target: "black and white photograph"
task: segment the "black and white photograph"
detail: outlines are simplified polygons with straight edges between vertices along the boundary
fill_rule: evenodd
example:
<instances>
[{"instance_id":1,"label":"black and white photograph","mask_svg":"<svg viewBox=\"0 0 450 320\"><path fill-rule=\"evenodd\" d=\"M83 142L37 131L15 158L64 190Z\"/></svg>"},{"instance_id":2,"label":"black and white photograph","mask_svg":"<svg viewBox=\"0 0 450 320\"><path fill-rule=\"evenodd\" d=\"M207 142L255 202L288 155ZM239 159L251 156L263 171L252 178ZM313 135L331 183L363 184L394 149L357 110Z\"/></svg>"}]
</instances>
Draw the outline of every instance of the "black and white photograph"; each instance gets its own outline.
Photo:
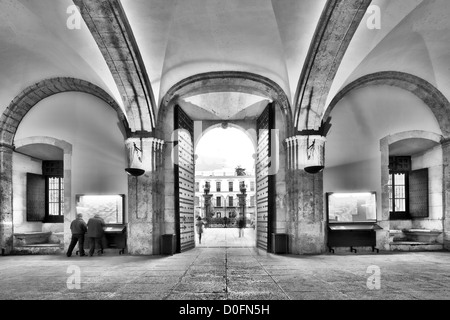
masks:
<instances>
[{"instance_id":1,"label":"black and white photograph","mask_svg":"<svg viewBox=\"0 0 450 320\"><path fill-rule=\"evenodd\" d=\"M153 315L159 307L170 318L282 317L281 312L299 312L303 301L423 301L450 300L450 0L0 0L0 301L141 302Z\"/></svg>"}]
</instances>

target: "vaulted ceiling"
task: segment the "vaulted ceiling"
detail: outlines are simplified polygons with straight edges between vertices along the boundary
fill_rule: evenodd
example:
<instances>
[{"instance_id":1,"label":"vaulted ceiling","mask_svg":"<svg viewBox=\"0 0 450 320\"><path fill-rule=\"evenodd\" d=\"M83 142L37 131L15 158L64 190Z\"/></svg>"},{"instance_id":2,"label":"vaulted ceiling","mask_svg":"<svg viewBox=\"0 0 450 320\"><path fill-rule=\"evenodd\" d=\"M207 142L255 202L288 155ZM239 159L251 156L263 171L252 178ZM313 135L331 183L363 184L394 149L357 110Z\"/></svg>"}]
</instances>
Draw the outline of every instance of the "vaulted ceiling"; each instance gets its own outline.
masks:
<instances>
[{"instance_id":1,"label":"vaulted ceiling","mask_svg":"<svg viewBox=\"0 0 450 320\"><path fill-rule=\"evenodd\" d=\"M381 8L381 29L370 29L367 24L368 14L358 17L358 9L363 9L370 1L345 0L164 0L123 0L119 3L123 17L118 17L130 24L128 29L115 29L116 35L127 33L132 35L143 66L139 69L149 81L150 93L153 97L147 101L157 114L162 99L172 86L189 77L202 73L225 71L238 71L251 73L270 79L284 91L294 113L297 105L311 113L315 113L316 120L306 126L316 130L326 108L335 95L346 85L365 75L381 71L399 71L409 73L425 79L450 99L450 73L448 68L450 57L450 2L446 0L373 0L371 4ZM88 0L1 0L0 5L0 108L2 113L14 97L33 83L52 77L72 77L88 81L107 91L128 114L130 100L124 98L124 90L107 57L114 55L100 46L98 34L103 30L94 31L86 16L96 23L106 16L104 10L111 0L92 1ZM225 92L203 94L181 100L202 118L224 120L254 117L268 101L269 97L254 96L244 92ZM85 5L81 29L70 30L67 26L69 17L68 8L75 3ZM348 36L347 42L339 42L338 50L334 52L333 45L336 40L333 30ZM356 24L355 30L346 29L345 15L348 11L350 23ZM324 20L327 8L342 12L334 17L331 12L327 13L331 20ZM316 75L326 71L325 82ZM325 70L327 60L333 65ZM91 3L101 3L97 8Z\"/></svg>"}]
</instances>

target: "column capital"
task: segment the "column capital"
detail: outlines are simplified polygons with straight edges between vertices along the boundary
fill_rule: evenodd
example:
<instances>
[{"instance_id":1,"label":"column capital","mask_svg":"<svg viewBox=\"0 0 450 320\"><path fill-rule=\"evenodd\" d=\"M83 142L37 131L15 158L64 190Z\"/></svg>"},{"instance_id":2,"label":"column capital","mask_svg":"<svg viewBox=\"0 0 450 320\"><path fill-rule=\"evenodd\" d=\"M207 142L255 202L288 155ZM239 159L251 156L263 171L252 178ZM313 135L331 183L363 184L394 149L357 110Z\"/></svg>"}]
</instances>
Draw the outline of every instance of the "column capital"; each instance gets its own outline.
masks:
<instances>
[{"instance_id":1,"label":"column capital","mask_svg":"<svg viewBox=\"0 0 450 320\"><path fill-rule=\"evenodd\" d=\"M324 136L318 135L297 135L286 139L288 158L288 169L293 170L302 170L309 167L324 167L325 144L327 140Z\"/></svg>"},{"instance_id":2,"label":"column capital","mask_svg":"<svg viewBox=\"0 0 450 320\"><path fill-rule=\"evenodd\" d=\"M162 153L165 142L159 139L151 137L131 137L133 138L128 138L125 142L128 152L129 169L130 168L144 169L147 172L154 172L161 163L162 159Z\"/></svg>"},{"instance_id":3,"label":"column capital","mask_svg":"<svg viewBox=\"0 0 450 320\"><path fill-rule=\"evenodd\" d=\"M305 141L314 141L316 140L321 142L324 143L327 141L327 138L323 136L319 135L295 135L297 136L293 136L286 139L285 142L292 145L301 143Z\"/></svg>"}]
</instances>

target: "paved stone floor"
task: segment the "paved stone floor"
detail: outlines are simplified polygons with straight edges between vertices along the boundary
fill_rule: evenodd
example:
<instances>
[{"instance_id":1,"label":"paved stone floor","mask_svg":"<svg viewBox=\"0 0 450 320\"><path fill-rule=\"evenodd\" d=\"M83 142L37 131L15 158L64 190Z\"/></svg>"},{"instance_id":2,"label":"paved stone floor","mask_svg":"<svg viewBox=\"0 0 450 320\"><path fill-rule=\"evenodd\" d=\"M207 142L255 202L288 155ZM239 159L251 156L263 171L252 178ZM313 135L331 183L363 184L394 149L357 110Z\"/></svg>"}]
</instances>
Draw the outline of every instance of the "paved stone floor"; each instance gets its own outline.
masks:
<instances>
[{"instance_id":1,"label":"paved stone floor","mask_svg":"<svg viewBox=\"0 0 450 320\"><path fill-rule=\"evenodd\" d=\"M310 256L272 255L253 248L215 246L195 249L189 252L172 256L137 257L133 256L119 256L110 252L101 257L29 256L14 256L0 257L0 299L89 300L109 300L113 299L128 300L268 300L300 300L304 299L325 300L352 300L356 299L403 300L450 299L450 252L345 254ZM369 277L377 276L372 273L373 267L380 268L380 289L370 290L367 285ZM70 289L66 282L75 283L74 270L80 272L80 289ZM227 233L234 230L210 235L208 237L235 239Z\"/></svg>"},{"instance_id":2,"label":"paved stone floor","mask_svg":"<svg viewBox=\"0 0 450 320\"><path fill-rule=\"evenodd\" d=\"M232 247L236 248L241 247L254 247L256 243L256 231L252 228L248 228L243 230L244 237L239 237L239 229L235 228L205 228L204 232L202 235L202 244L199 243L198 234L196 234L196 246L204 248L225 247Z\"/></svg>"}]
</instances>

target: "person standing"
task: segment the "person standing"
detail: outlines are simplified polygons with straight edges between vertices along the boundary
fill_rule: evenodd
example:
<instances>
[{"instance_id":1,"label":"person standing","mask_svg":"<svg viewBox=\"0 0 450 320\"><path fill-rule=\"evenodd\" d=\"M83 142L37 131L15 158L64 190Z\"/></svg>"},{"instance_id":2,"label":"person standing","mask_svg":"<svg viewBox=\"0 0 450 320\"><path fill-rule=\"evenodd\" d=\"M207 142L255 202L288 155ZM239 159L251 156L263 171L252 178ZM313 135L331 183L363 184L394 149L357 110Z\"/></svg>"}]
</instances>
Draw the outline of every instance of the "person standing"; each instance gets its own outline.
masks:
<instances>
[{"instance_id":1,"label":"person standing","mask_svg":"<svg viewBox=\"0 0 450 320\"><path fill-rule=\"evenodd\" d=\"M87 236L89 239L89 245L90 249L89 252L89 256L93 256L96 246L98 249L98 255L101 255L102 251L102 239L104 235L104 229L106 225L104 221L100 216L101 215L96 214L93 218L89 219L87 226L88 228L87 232Z\"/></svg>"},{"instance_id":2,"label":"person standing","mask_svg":"<svg viewBox=\"0 0 450 320\"><path fill-rule=\"evenodd\" d=\"M201 244L202 232L203 234L204 229L204 225L205 223L199 215L197 218L196 226L197 228L197 232L199 236L199 244Z\"/></svg>"},{"instance_id":3,"label":"person standing","mask_svg":"<svg viewBox=\"0 0 450 320\"><path fill-rule=\"evenodd\" d=\"M239 233L239 237L244 237L244 229L246 226L246 222L244 217L242 213L241 212L238 220Z\"/></svg>"},{"instance_id":4,"label":"person standing","mask_svg":"<svg viewBox=\"0 0 450 320\"><path fill-rule=\"evenodd\" d=\"M84 251L84 242L85 234L87 231L87 226L83 218L82 214L77 214L77 219L73 220L70 227L72 235L71 242L68 249L67 253L67 257L71 257L73 250L75 247L78 242L80 256L86 256L85 252Z\"/></svg>"}]
</instances>

